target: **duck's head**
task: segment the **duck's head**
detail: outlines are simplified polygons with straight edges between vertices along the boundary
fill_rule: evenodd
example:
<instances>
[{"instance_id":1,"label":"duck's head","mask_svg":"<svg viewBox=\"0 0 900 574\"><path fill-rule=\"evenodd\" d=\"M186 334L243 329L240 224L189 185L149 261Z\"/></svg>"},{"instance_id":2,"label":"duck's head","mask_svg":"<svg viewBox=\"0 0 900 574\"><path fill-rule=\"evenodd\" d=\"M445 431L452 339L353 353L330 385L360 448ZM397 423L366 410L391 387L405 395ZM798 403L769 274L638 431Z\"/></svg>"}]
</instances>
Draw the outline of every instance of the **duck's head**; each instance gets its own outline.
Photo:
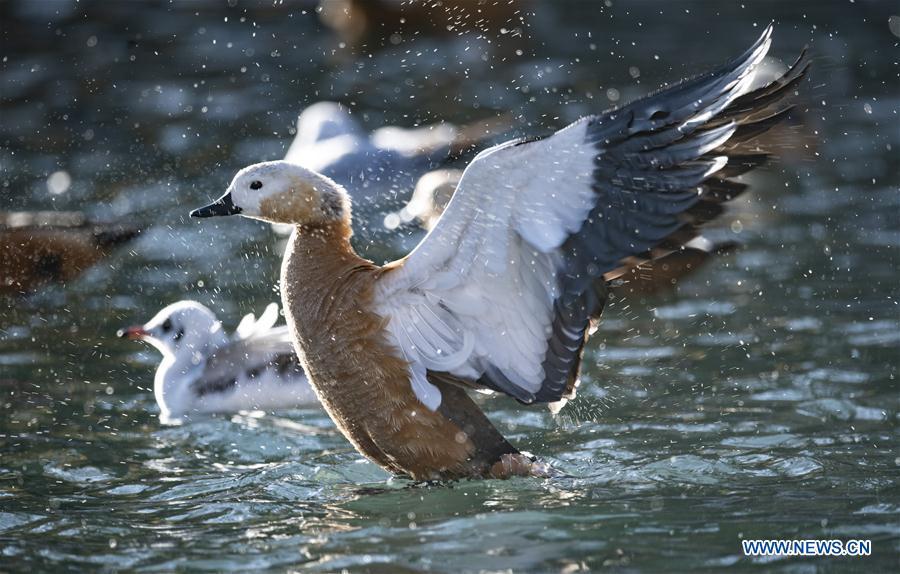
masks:
<instances>
[{"instance_id":1,"label":"duck's head","mask_svg":"<svg viewBox=\"0 0 900 574\"><path fill-rule=\"evenodd\" d=\"M272 161L252 165L238 172L222 197L212 204L193 210L190 215L194 217L207 217L231 215L241 215L270 222L312 226L336 222L350 222L350 203L346 191L339 185L323 175L286 161Z\"/></svg>"},{"instance_id":2,"label":"duck's head","mask_svg":"<svg viewBox=\"0 0 900 574\"><path fill-rule=\"evenodd\" d=\"M226 341L227 337L213 312L203 305L193 301L179 301L164 308L145 324L121 329L117 334L123 338L144 341L154 346L166 357L173 357L176 361L189 360L198 363L203 360L220 344Z\"/></svg>"}]
</instances>

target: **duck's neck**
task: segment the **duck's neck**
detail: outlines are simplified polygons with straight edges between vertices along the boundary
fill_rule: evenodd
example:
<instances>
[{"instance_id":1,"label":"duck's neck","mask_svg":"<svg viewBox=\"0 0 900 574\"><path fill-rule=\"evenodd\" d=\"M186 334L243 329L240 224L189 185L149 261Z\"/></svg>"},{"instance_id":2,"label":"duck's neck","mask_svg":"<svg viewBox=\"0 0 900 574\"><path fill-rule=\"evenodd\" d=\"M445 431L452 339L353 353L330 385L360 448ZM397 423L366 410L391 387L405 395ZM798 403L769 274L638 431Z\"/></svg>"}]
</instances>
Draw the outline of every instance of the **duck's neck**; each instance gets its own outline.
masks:
<instances>
[{"instance_id":1,"label":"duck's neck","mask_svg":"<svg viewBox=\"0 0 900 574\"><path fill-rule=\"evenodd\" d=\"M287 247L282 267L281 287L286 308L288 304L288 296L295 293L298 297L290 297L292 303L298 302L299 296L309 296L318 293L328 294L346 284L347 280L361 270L370 270L374 268L373 264L357 255L350 243L351 232L348 225L343 221L315 226L298 225L292 234ZM307 301L306 304L324 304L324 301Z\"/></svg>"},{"instance_id":2,"label":"duck's neck","mask_svg":"<svg viewBox=\"0 0 900 574\"><path fill-rule=\"evenodd\" d=\"M360 304L361 293L371 286L372 272L378 269L375 265L357 255L350 244L350 227L345 221L313 226L297 226L287 246L281 272L281 288L284 309L294 338L305 351L310 338L319 339L323 334L323 329L332 334L342 327L342 320L352 316L346 314L355 305Z\"/></svg>"}]
</instances>

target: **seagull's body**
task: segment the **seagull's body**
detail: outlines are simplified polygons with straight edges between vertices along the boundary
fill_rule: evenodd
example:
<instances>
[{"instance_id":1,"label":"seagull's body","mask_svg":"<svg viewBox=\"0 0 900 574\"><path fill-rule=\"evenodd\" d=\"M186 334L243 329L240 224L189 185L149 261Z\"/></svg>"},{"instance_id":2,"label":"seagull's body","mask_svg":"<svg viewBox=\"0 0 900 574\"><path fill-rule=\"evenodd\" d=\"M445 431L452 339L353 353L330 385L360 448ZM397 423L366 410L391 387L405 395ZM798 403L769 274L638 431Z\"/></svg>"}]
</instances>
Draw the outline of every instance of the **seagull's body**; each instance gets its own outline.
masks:
<instances>
[{"instance_id":1,"label":"seagull's body","mask_svg":"<svg viewBox=\"0 0 900 574\"><path fill-rule=\"evenodd\" d=\"M807 67L800 61L776 81L750 92L749 85L770 44L771 27L746 53L718 70L605 114L585 118L543 139L511 141L481 152L467 167L448 206L428 236L407 257L381 267L359 257L351 247L350 200L342 187L320 174L281 161L258 164L239 171L221 200L191 213L199 217L237 214L296 226L282 266L281 289L291 336L314 388L333 420L359 451L388 470L420 480L512 475L531 472L531 463L500 435L464 389L503 392L524 404L552 403L559 407L575 394L585 342L606 301L608 280L638 261L659 259L678 251L696 236L696 226L721 212L721 204L743 191L744 185L731 179L765 160L766 155L751 142L785 115L784 97L793 91Z\"/></svg>"},{"instance_id":2,"label":"seagull's body","mask_svg":"<svg viewBox=\"0 0 900 574\"><path fill-rule=\"evenodd\" d=\"M154 378L154 393L164 421L171 422L192 414L252 410L272 410L313 404L317 401L291 344L287 327L274 327L278 314L277 304L272 303L258 320L251 314L245 316L233 336L227 335L213 313L206 307L194 301L181 301L165 307L145 325L122 329L120 336L146 341L158 349L164 355Z\"/></svg>"}]
</instances>

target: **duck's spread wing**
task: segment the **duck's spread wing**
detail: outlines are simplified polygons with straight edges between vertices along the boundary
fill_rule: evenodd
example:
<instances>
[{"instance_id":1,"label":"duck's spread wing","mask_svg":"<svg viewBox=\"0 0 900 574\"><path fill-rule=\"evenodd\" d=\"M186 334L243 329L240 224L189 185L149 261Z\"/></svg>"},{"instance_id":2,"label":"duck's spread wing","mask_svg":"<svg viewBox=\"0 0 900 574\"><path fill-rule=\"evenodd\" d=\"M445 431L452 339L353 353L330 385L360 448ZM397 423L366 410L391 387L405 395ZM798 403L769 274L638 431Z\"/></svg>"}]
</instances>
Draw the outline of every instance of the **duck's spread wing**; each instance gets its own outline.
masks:
<instances>
[{"instance_id":1,"label":"duck's spread wing","mask_svg":"<svg viewBox=\"0 0 900 574\"><path fill-rule=\"evenodd\" d=\"M207 359L201 376L191 384L191 390L199 396L215 392L223 392L235 386L242 375L253 377L267 369L275 367L280 374L291 375L291 380L297 380L302 372L302 367L293 349L287 327L279 327L263 333L250 335L246 338L234 340L218 349Z\"/></svg>"},{"instance_id":2,"label":"duck's spread wing","mask_svg":"<svg viewBox=\"0 0 900 574\"><path fill-rule=\"evenodd\" d=\"M581 120L544 139L503 144L480 154L467 168L448 207L434 229L406 259L387 267L376 287L376 304L396 347L409 363L414 392L431 410L440 406L441 394L427 379L437 374L506 393L523 402L553 402L572 394L590 321L599 315L606 294L604 276L652 250L677 249L696 235L693 226L718 214L719 204L740 192L742 185L727 179L761 162L765 155L750 140L784 115L783 96L793 88L807 67L801 60L782 77L752 92L748 90L754 71L770 47L770 27L747 52L720 69L605 114Z\"/></svg>"}]
</instances>

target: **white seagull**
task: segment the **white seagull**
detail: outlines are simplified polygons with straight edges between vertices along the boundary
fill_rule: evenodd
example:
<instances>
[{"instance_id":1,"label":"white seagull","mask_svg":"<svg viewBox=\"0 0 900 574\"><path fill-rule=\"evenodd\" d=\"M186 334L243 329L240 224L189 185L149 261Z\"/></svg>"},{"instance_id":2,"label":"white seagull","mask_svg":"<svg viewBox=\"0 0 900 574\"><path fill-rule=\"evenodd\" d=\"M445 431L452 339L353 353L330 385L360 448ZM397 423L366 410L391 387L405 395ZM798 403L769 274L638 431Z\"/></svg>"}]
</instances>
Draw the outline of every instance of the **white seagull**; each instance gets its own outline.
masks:
<instances>
[{"instance_id":1,"label":"white seagull","mask_svg":"<svg viewBox=\"0 0 900 574\"><path fill-rule=\"evenodd\" d=\"M244 410L270 410L317 404L317 400L293 349L286 326L274 327L278 317L278 305L272 302L257 320L252 313L245 316L232 336L227 335L213 312L200 303L184 299L165 307L144 325L128 327L119 331L119 337L148 342L164 354L154 379L154 394L161 411L160 418L163 422L175 422L193 413L234 412Z\"/></svg>"}]
</instances>

